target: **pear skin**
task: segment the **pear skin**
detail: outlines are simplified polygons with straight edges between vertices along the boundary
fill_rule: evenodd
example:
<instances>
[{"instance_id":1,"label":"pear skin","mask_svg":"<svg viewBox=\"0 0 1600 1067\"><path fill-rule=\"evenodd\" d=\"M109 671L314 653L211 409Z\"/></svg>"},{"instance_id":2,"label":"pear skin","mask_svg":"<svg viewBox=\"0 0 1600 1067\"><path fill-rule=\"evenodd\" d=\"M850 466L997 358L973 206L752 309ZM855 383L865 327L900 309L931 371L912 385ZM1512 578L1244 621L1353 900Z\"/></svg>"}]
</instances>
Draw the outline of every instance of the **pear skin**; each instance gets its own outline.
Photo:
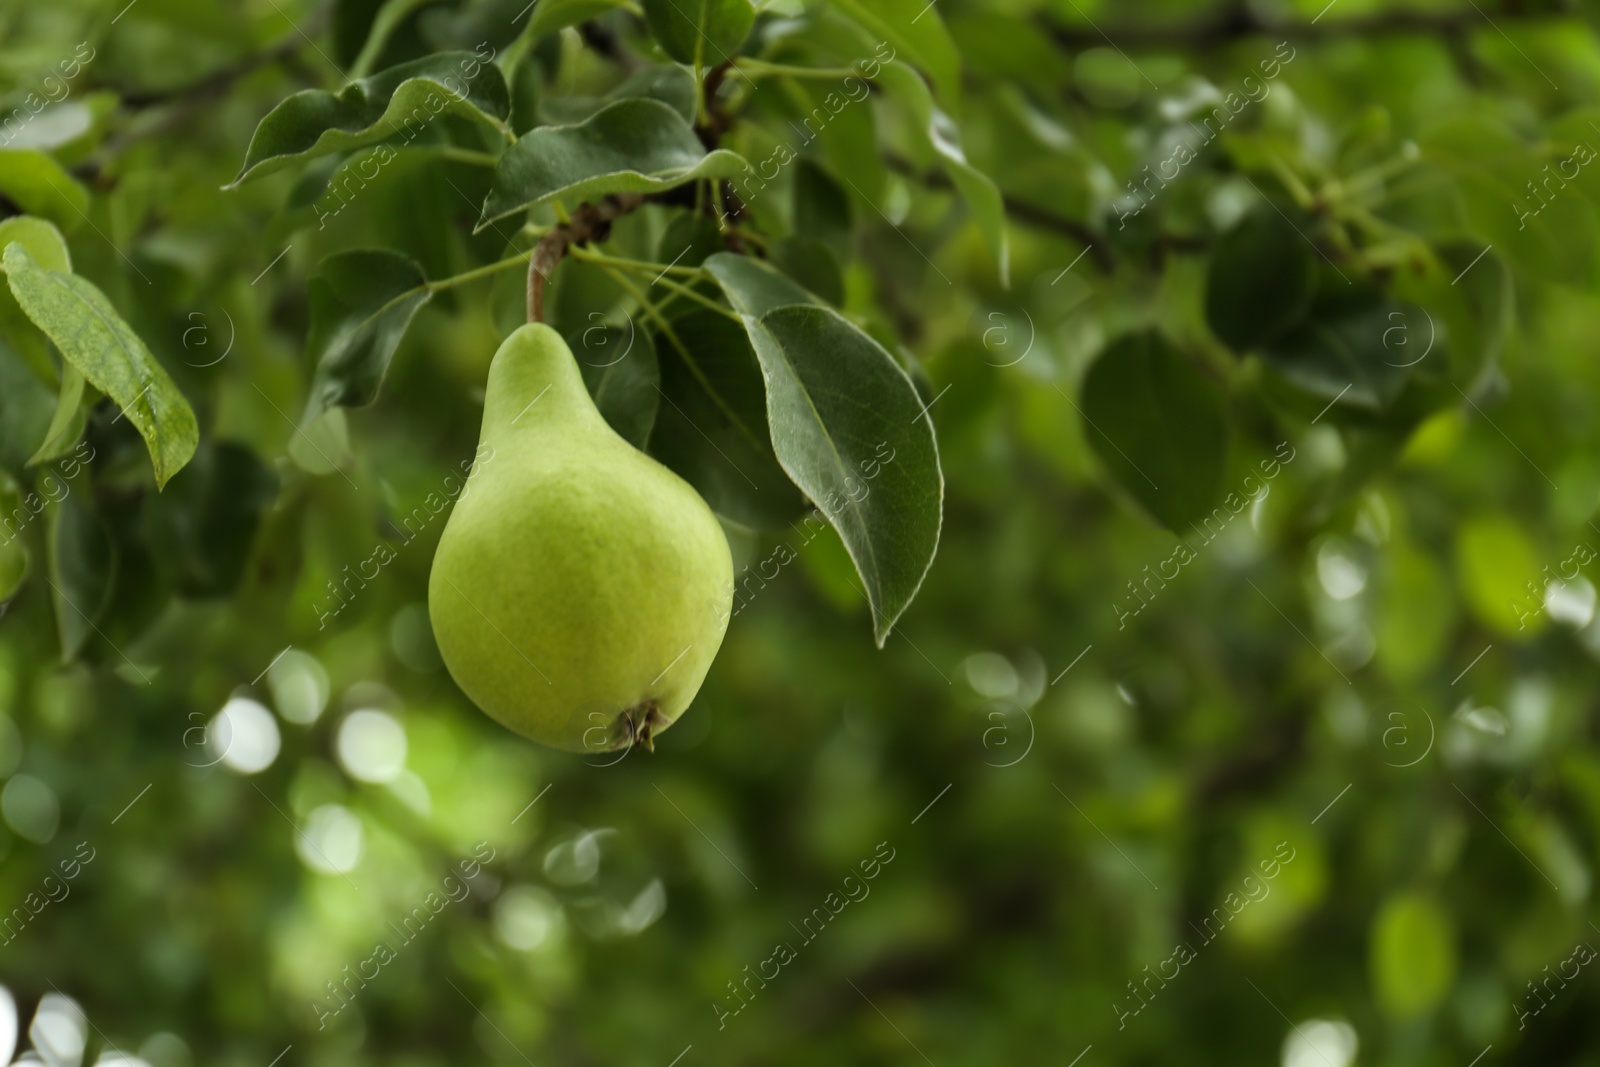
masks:
<instances>
[{"instance_id":1,"label":"pear skin","mask_svg":"<svg viewBox=\"0 0 1600 1067\"><path fill-rule=\"evenodd\" d=\"M461 690L493 719L527 738L568 751L596 753L646 743L682 715L698 691L722 642L731 611L732 561L724 532L708 506L684 480L616 435L595 407L566 342L548 325L522 325L502 343L489 368L479 457L443 531L429 578L429 614L442 659Z\"/></svg>"}]
</instances>

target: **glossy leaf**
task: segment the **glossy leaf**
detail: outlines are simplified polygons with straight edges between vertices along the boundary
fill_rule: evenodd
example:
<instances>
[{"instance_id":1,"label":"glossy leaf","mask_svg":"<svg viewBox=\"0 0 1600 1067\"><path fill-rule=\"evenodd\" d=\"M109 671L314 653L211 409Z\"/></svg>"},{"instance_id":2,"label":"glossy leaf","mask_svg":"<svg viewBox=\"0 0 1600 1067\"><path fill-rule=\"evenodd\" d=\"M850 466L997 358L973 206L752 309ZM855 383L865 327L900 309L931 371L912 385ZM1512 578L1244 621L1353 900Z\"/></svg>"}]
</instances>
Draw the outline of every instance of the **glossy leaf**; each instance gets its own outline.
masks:
<instances>
[{"instance_id":1,"label":"glossy leaf","mask_svg":"<svg viewBox=\"0 0 1600 1067\"><path fill-rule=\"evenodd\" d=\"M320 90L304 90L286 99L261 120L251 140L242 169L232 185L333 153L342 153L393 138L395 144L408 144L443 113L457 114L502 131L509 116L509 97L501 71L483 55L470 52L446 52L405 63L352 83L338 94Z\"/></svg>"},{"instance_id":2,"label":"glossy leaf","mask_svg":"<svg viewBox=\"0 0 1600 1067\"><path fill-rule=\"evenodd\" d=\"M839 533L863 581L873 614L875 636L880 646L916 594L936 552L942 520L943 479L931 420L908 375L882 346L838 313L819 305L780 273L754 261L724 253L710 258L706 263L742 316L764 376L773 449L784 470L826 516Z\"/></svg>"},{"instance_id":3,"label":"glossy leaf","mask_svg":"<svg viewBox=\"0 0 1600 1067\"><path fill-rule=\"evenodd\" d=\"M390 251L352 250L327 257L308 284L311 307L311 327L307 343L308 355L315 369L302 424L310 424L332 406L361 406L373 402L395 351L417 310L433 296L416 262Z\"/></svg>"},{"instance_id":4,"label":"glossy leaf","mask_svg":"<svg viewBox=\"0 0 1600 1067\"><path fill-rule=\"evenodd\" d=\"M20 241L5 247L4 264L10 291L30 320L49 336L65 359L93 385L115 402L147 443L158 487L163 486L192 456L199 437L194 413L170 377L98 288L81 277L38 266Z\"/></svg>"},{"instance_id":5,"label":"glossy leaf","mask_svg":"<svg viewBox=\"0 0 1600 1067\"><path fill-rule=\"evenodd\" d=\"M731 61L751 29L756 11L749 0L642 0L646 21L654 38L673 59L696 68L710 68Z\"/></svg>"},{"instance_id":6,"label":"glossy leaf","mask_svg":"<svg viewBox=\"0 0 1600 1067\"><path fill-rule=\"evenodd\" d=\"M737 155L724 149L707 152L689 124L674 108L657 100L633 98L616 101L580 124L535 128L503 154L495 168L492 184L477 229L482 230L494 221L558 196L575 201L593 200L611 193L661 191L703 177L732 177L745 171L747 164Z\"/></svg>"},{"instance_id":7,"label":"glossy leaf","mask_svg":"<svg viewBox=\"0 0 1600 1067\"><path fill-rule=\"evenodd\" d=\"M1219 389L1157 332L1126 335L1108 345L1091 367L1082 384L1078 406L1084 422L1083 434L1114 480L1166 528L1178 534L1223 503L1223 478L1227 461L1229 433L1226 411Z\"/></svg>"}]
</instances>

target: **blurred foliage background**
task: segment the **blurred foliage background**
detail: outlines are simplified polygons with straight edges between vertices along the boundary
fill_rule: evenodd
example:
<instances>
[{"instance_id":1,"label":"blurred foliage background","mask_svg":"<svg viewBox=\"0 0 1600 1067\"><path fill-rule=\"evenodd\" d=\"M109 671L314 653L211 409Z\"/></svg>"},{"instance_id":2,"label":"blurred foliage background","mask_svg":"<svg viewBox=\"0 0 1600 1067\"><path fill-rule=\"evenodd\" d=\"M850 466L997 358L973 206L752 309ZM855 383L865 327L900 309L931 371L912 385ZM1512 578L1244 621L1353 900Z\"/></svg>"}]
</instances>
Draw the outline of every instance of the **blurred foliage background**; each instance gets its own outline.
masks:
<instances>
[{"instance_id":1,"label":"blurred foliage background","mask_svg":"<svg viewBox=\"0 0 1600 1067\"><path fill-rule=\"evenodd\" d=\"M696 706L649 752L586 759L543 750L498 728L459 695L432 646L424 590L442 517L411 538L399 524L473 454L488 358L523 313L520 270L438 292L410 325L376 403L297 430L310 379L308 283L325 255L369 246L402 252L440 279L498 260L506 236L472 232L490 175L460 130L399 154L331 219L322 199L344 156L232 188L255 125L288 94L480 41L516 55L521 3L257 0L0 2L3 112L38 112L0 150L4 212L48 218L67 234L75 266L138 332L196 410L201 442L191 466L158 495L141 440L109 400L84 406L58 459L29 466L57 403L13 331L0 354L0 463L40 514L22 530L28 569L0 624L0 974L25 1022L48 996L33 1040L52 1064L118 1049L160 1067L196 1064L1149 1063L1420 1064L1597 1063L1592 947L1600 772L1595 750L1597 423L1596 187L1579 150L1600 141L1600 45L1588 3L992 0L767 4L744 51L777 62L844 66L860 56L815 27L836 15L915 48L970 162L1006 195L1010 276L906 111L876 86L749 207L782 261L908 363L936 425L946 486L941 548L919 596L880 652L846 551L833 533L728 526L738 567L790 546L794 559L747 596ZM511 124L571 121L660 55L639 12L596 0L571 24L523 42ZM1265 351L1252 325L1290 303L1310 271L1405 300L1318 349ZM1107 439L1198 492L1198 514L1250 494L1186 559ZM816 83L777 75L758 82L726 144L766 160ZM572 259L553 282L554 321L567 331L632 322L624 292ZM654 203L617 224L612 245L649 261L687 211ZM1250 101L1168 181L1144 184L1209 110L1236 90ZM397 558L334 616L329 586L383 542ZM1092 388L1094 367L1147 367L1149 397L1136 376ZM61 609L62 581L99 598L89 613ZM1266 219L1259 256L1240 219Z\"/></svg>"}]
</instances>

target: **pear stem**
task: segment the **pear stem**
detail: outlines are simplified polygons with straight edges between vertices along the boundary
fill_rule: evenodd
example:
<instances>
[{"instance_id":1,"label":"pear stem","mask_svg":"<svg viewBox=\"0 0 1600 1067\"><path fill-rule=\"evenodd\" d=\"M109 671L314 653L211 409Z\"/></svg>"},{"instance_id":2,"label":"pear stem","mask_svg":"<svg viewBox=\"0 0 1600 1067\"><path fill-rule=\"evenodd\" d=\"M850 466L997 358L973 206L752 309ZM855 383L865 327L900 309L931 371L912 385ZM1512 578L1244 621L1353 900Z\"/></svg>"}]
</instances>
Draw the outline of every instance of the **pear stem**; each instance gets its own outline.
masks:
<instances>
[{"instance_id":1,"label":"pear stem","mask_svg":"<svg viewBox=\"0 0 1600 1067\"><path fill-rule=\"evenodd\" d=\"M527 322L544 323L544 291L549 277L571 246L581 246L593 241L605 241L614 220L635 210L645 201L640 193L609 194L598 202L581 204L568 221L561 223L542 237L530 258L527 285Z\"/></svg>"}]
</instances>

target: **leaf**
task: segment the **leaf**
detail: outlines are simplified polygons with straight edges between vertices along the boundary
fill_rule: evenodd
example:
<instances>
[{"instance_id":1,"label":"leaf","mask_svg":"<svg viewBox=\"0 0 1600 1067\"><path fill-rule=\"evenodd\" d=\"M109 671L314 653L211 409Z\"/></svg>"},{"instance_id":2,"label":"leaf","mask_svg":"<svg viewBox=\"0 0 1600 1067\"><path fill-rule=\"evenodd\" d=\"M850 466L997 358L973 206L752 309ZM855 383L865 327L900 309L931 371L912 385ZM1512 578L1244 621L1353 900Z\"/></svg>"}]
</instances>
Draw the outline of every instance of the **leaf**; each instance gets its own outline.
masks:
<instances>
[{"instance_id":1,"label":"leaf","mask_svg":"<svg viewBox=\"0 0 1600 1067\"><path fill-rule=\"evenodd\" d=\"M69 230L74 229L85 220L88 204L88 190L50 156L41 151L26 149L0 148L0 193L30 214L44 217Z\"/></svg>"},{"instance_id":2,"label":"leaf","mask_svg":"<svg viewBox=\"0 0 1600 1067\"><path fill-rule=\"evenodd\" d=\"M612 429L638 449L645 449L655 422L660 401L660 373L655 347L649 335L640 332L630 318L626 327L595 325L572 333L567 339L589 392L597 407Z\"/></svg>"},{"instance_id":3,"label":"leaf","mask_svg":"<svg viewBox=\"0 0 1600 1067\"><path fill-rule=\"evenodd\" d=\"M626 6L628 0L538 0L533 9L529 24L525 30L528 35L535 38L569 26L597 18L617 8Z\"/></svg>"},{"instance_id":4,"label":"leaf","mask_svg":"<svg viewBox=\"0 0 1600 1067\"><path fill-rule=\"evenodd\" d=\"M192 597L218 597L233 591L242 577L260 519L277 495L278 477L247 448L227 442L206 445L197 452L195 460L173 480L166 492L147 501L142 517L145 540L160 569L181 595Z\"/></svg>"},{"instance_id":5,"label":"leaf","mask_svg":"<svg viewBox=\"0 0 1600 1067\"><path fill-rule=\"evenodd\" d=\"M914 120L910 128L926 150L930 150L961 195L997 261L1001 285L1009 288L1009 250L1003 198L994 181L968 163L961 145L960 131L947 114L935 106L932 96L919 75L903 63L884 64L879 76L909 108Z\"/></svg>"},{"instance_id":6,"label":"leaf","mask_svg":"<svg viewBox=\"0 0 1600 1067\"><path fill-rule=\"evenodd\" d=\"M1229 347L1242 354L1280 336L1306 316L1316 289L1317 273L1314 251L1294 225L1269 203L1247 214L1219 239L1211 257L1206 290L1206 317L1212 331Z\"/></svg>"},{"instance_id":7,"label":"leaf","mask_svg":"<svg viewBox=\"0 0 1600 1067\"><path fill-rule=\"evenodd\" d=\"M671 322L672 334L684 347L680 350L670 337L658 335L656 346L660 368L660 405L650 440L650 453L690 483L719 515L748 528L775 528L792 521L805 511L805 502L774 455L767 419L766 394L761 369L743 324L707 308L697 308Z\"/></svg>"},{"instance_id":8,"label":"leaf","mask_svg":"<svg viewBox=\"0 0 1600 1067\"><path fill-rule=\"evenodd\" d=\"M1296 385L1317 396L1373 410L1388 407L1401 392L1412 372L1407 364L1415 359L1398 340L1415 326L1419 331L1426 317L1422 309L1385 298L1375 289L1363 288L1353 293L1334 292L1319 298L1310 318L1261 350L1264 361Z\"/></svg>"},{"instance_id":9,"label":"leaf","mask_svg":"<svg viewBox=\"0 0 1600 1067\"><path fill-rule=\"evenodd\" d=\"M40 381L53 387L58 384L58 376L47 338L26 316L8 289L0 289L0 329L16 353L34 372ZM46 269L71 273L70 254L59 230L48 221L30 216L16 216L0 222L0 253L12 240L21 242L38 263Z\"/></svg>"},{"instance_id":10,"label":"leaf","mask_svg":"<svg viewBox=\"0 0 1600 1067\"><path fill-rule=\"evenodd\" d=\"M698 68L710 68L731 61L748 34L754 21L755 10L749 0L642 0L646 20L652 35L673 60Z\"/></svg>"},{"instance_id":11,"label":"leaf","mask_svg":"<svg viewBox=\"0 0 1600 1067\"><path fill-rule=\"evenodd\" d=\"M315 369L302 425L310 424L329 408L362 406L373 402L392 358L416 311L433 296L418 264L406 257L389 251L357 249L330 255L320 263L319 273L307 283L312 315L306 351Z\"/></svg>"},{"instance_id":12,"label":"leaf","mask_svg":"<svg viewBox=\"0 0 1600 1067\"><path fill-rule=\"evenodd\" d=\"M1143 505L1160 524L1176 534L1220 505L1228 448L1229 429L1221 392L1160 334L1152 331L1122 336L1109 345L1090 368L1082 384L1080 399L1086 437L1113 480Z\"/></svg>"},{"instance_id":13,"label":"leaf","mask_svg":"<svg viewBox=\"0 0 1600 1067\"><path fill-rule=\"evenodd\" d=\"M440 0L386 0L375 16L363 46L347 73L350 78L362 78L367 76L391 37L404 21L418 9Z\"/></svg>"},{"instance_id":14,"label":"leaf","mask_svg":"<svg viewBox=\"0 0 1600 1067\"><path fill-rule=\"evenodd\" d=\"M168 375L99 289L81 277L39 267L20 241L5 246L4 263L10 290L30 320L48 335L66 360L94 386L115 401L146 442L159 489L191 458L199 436L194 411Z\"/></svg>"},{"instance_id":15,"label":"leaf","mask_svg":"<svg viewBox=\"0 0 1600 1067\"><path fill-rule=\"evenodd\" d=\"M880 46L879 58L884 64L897 57L917 66L928 75L948 108L959 108L961 100L960 55L936 8L920 0L834 0L834 5L847 14L876 39L892 46L889 55L884 57Z\"/></svg>"},{"instance_id":16,"label":"leaf","mask_svg":"<svg viewBox=\"0 0 1600 1067\"><path fill-rule=\"evenodd\" d=\"M8 149L20 149L50 151L65 146L87 133L93 127L95 118L94 109L84 102L70 101L47 106L14 131L10 131L2 147Z\"/></svg>"},{"instance_id":17,"label":"leaf","mask_svg":"<svg viewBox=\"0 0 1600 1067\"><path fill-rule=\"evenodd\" d=\"M805 237L790 237L774 242L771 251L772 262L787 274L823 300L835 306L843 306L845 293L842 270L830 246L820 239Z\"/></svg>"},{"instance_id":18,"label":"leaf","mask_svg":"<svg viewBox=\"0 0 1600 1067\"><path fill-rule=\"evenodd\" d=\"M405 134L404 143L408 143L441 113L457 113L503 132L509 113L509 95L500 69L474 52L443 52L400 65L352 83L337 95L323 90L306 90L288 97L262 119L252 136L243 167L229 187L234 189L245 181L324 155L349 151Z\"/></svg>"},{"instance_id":19,"label":"leaf","mask_svg":"<svg viewBox=\"0 0 1600 1067\"><path fill-rule=\"evenodd\" d=\"M784 306L799 304L820 304L818 300L785 275L765 264L750 257L728 253L720 253L706 258L704 265L716 278L734 307L741 315L751 318L759 318L769 311Z\"/></svg>"},{"instance_id":20,"label":"leaf","mask_svg":"<svg viewBox=\"0 0 1600 1067\"><path fill-rule=\"evenodd\" d=\"M1393 1016L1408 1017L1419 1015L1436 1005L1452 987L1456 971L1456 953L1449 915L1433 897L1409 891L1392 895L1380 909L1371 929L1370 960L1374 991L1379 1005Z\"/></svg>"},{"instance_id":21,"label":"leaf","mask_svg":"<svg viewBox=\"0 0 1600 1067\"><path fill-rule=\"evenodd\" d=\"M743 173L749 166L737 154L721 149L708 153L688 123L676 109L655 99L629 98L610 104L579 125L539 127L524 136L499 157L477 231L504 217L560 195L578 201L593 200L610 193L662 191L703 177L726 178Z\"/></svg>"},{"instance_id":22,"label":"leaf","mask_svg":"<svg viewBox=\"0 0 1600 1067\"><path fill-rule=\"evenodd\" d=\"M28 460L27 465L32 466L59 456L78 441L86 421L82 406L85 383L84 377L75 367L68 365L64 370L56 408L42 443Z\"/></svg>"},{"instance_id":23,"label":"leaf","mask_svg":"<svg viewBox=\"0 0 1600 1067\"><path fill-rule=\"evenodd\" d=\"M116 549L111 535L89 501L86 490L80 488L63 496L53 514L47 551L48 567L63 661L70 662L80 654L110 605L117 571Z\"/></svg>"},{"instance_id":24,"label":"leaf","mask_svg":"<svg viewBox=\"0 0 1600 1067\"><path fill-rule=\"evenodd\" d=\"M821 305L774 269L724 252L705 261L741 315L763 372L773 450L784 470L828 518L839 533L865 585L879 648L918 590L936 552L942 520L943 479L931 420L908 375L884 348L838 313Z\"/></svg>"}]
</instances>

